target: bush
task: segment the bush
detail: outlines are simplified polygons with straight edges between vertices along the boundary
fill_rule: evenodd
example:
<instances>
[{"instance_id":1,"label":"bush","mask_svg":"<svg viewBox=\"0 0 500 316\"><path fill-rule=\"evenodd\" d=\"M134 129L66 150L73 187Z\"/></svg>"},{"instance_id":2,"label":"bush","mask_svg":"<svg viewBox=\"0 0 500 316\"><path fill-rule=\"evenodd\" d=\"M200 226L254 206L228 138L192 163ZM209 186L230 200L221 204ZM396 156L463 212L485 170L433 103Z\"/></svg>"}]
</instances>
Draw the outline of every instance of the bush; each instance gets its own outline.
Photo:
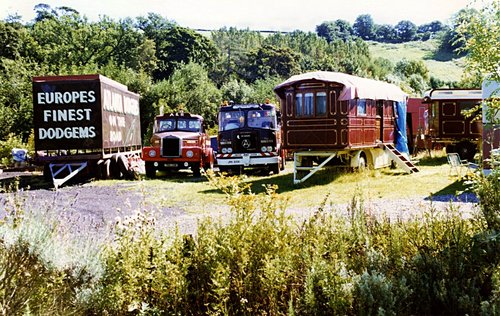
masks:
<instances>
[{"instance_id":1,"label":"bush","mask_svg":"<svg viewBox=\"0 0 500 316\"><path fill-rule=\"evenodd\" d=\"M9 134L6 140L2 141L0 141L0 163L5 166L9 166L13 164L14 162L12 158L12 149L15 148L27 148L26 144L23 143L22 138L21 136L17 136L13 134Z\"/></svg>"},{"instance_id":2,"label":"bush","mask_svg":"<svg viewBox=\"0 0 500 316\"><path fill-rule=\"evenodd\" d=\"M83 294L93 286L93 281L97 275L91 264L83 259L86 253L86 248L72 241L71 246L79 249L79 256L75 255L68 247L68 240L63 238L64 233L49 214L40 209L38 214L26 213L21 209L22 199L16 195L10 195L3 205L4 207L1 213L0 232L0 311L1 315L59 315L80 314L83 310ZM95 254L89 257L96 258Z\"/></svg>"},{"instance_id":3,"label":"bush","mask_svg":"<svg viewBox=\"0 0 500 316\"><path fill-rule=\"evenodd\" d=\"M178 231L163 231L158 227L153 212L137 211L133 216L117 220L112 240L99 254L105 270L98 274L90 265L72 261L56 264L47 258L64 256L53 254L58 238L50 226L29 224L23 215L14 216L16 207L7 210L8 218L0 227L19 233L13 235L3 234L0 250L0 263L7 268L1 276L15 275L0 280L8 290L15 284L25 289L11 302L5 300L7 293L2 291L6 312L19 307L23 313L45 314L49 312L59 315L71 313L118 315L371 315L495 315L500 308L499 289L500 281L498 231L491 229L483 217L464 220L451 204L447 213L438 213L432 208L423 211L421 216L408 221L393 221L371 215L363 205L363 201L355 194L347 214L327 209L324 202L310 218L300 219L287 214L287 201L277 194L275 186L266 185L264 194L255 195L239 177L218 177L209 172L208 177L212 185L226 194L231 211L229 216L201 220L194 235L180 235ZM10 205L23 205L18 200ZM28 235L19 232L30 231Z\"/></svg>"}]
</instances>

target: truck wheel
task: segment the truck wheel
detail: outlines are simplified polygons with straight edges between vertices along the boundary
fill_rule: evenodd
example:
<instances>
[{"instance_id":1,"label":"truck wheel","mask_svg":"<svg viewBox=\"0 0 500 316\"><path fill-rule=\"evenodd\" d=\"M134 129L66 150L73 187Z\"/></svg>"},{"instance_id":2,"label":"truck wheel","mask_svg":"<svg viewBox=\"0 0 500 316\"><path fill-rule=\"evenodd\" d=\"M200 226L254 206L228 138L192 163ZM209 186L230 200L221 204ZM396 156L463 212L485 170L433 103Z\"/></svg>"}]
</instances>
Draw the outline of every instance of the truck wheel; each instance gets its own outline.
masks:
<instances>
[{"instance_id":1,"label":"truck wheel","mask_svg":"<svg viewBox=\"0 0 500 316\"><path fill-rule=\"evenodd\" d=\"M117 161L118 169L120 170L121 176L125 177L126 179L130 179L132 178L132 174L129 168L129 166L127 158L123 155L118 155L117 157Z\"/></svg>"},{"instance_id":2,"label":"truck wheel","mask_svg":"<svg viewBox=\"0 0 500 316\"><path fill-rule=\"evenodd\" d=\"M146 161L145 164L145 168L146 176L149 178L155 178L156 176L156 170L153 162L150 162Z\"/></svg>"},{"instance_id":3,"label":"truck wheel","mask_svg":"<svg viewBox=\"0 0 500 316\"><path fill-rule=\"evenodd\" d=\"M476 153L476 146L472 143L469 141L460 141L456 146L456 151L459 155L461 159L464 159L470 162L474 161L474 157Z\"/></svg>"},{"instance_id":4,"label":"truck wheel","mask_svg":"<svg viewBox=\"0 0 500 316\"><path fill-rule=\"evenodd\" d=\"M122 176L120 170L118 159L120 155L117 154L113 154L110 160L110 173L112 178L115 179L120 179Z\"/></svg>"},{"instance_id":5,"label":"truck wheel","mask_svg":"<svg viewBox=\"0 0 500 316\"><path fill-rule=\"evenodd\" d=\"M199 164L193 164L195 165L191 165L191 171L193 171L193 176L198 177L202 176L201 175L201 166L200 168Z\"/></svg>"},{"instance_id":6,"label":"truck wheel","mask_svg":"<svg viewBox=\"0 0 500 316\"><path fill-rule=\"evenodd\" d=\"M280 170L280 164L278 163L274 164L271 164L269 170L275 175L279 174Z\"/></svg>"},{"instance_id":7,"label":"truck wheel","mask_svg":"<svg viewBox=\"0 0 500 316\"><path fill-rule=\"evenodd\" d=\"M102 179L110 179L111 177L111 160L109 159L105 159L101 166L102 169L101 170Z\"/></svg>"},{"instance_id":8,"label":"truck wheel","mask_svg":"<svg viewBox=\"0 0 500 316\"><path fill-rule=\"evenodd\" d=\"M95 170L96 178L99 180L104 179L103 170L104 160L98 160L95 166Z\"/></svg>"},{"instance_id":9,"label":"truck wheel","mask_svg":"<svg viewBox=\"0 0 500 316\"><path fill-rule=\"evenodd\" d=\"M47 162L45 165L44 163L43 176L45 181L50 182L53 180L49 164Z\"/></svg>"},{"instance_id":10,"label":"truck wheel","mask_svg":"<svg viewBox=\"0 0 500 316\"><path fill-rule=\"evenodd\" d=\"M214 165L213 160L210 161L206 162L205 161L204 167L205 171L213 169Z\"/></svg>"},{"instance_id":11,"label":"truck wheel","mask_svg":"<svg viewBox=\"0 0 500 316\"><path fill-rule=\"evenodd\" d=\"M283 150L280 157L280 169L281 171L285 170L286 164L286 155Z\"/></svg>"}]
</instances>

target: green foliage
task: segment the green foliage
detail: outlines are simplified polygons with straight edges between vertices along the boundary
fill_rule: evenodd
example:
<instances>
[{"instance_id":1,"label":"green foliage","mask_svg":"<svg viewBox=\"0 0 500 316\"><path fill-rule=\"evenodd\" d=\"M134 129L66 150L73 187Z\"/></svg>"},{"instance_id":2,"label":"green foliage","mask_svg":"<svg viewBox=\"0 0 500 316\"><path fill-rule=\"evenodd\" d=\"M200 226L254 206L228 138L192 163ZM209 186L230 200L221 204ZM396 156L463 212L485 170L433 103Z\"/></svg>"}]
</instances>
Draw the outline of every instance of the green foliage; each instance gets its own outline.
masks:
<instances>
[{"instance_id":1,"label":"green foliage","mask_svg":"<svg viewBox=\"0 0 500 316\"><path fill-rule=\"evenodd\" d=\"M4 141L0 141L0 164L6 166L11 166L14 162L12 158L12 149L17 148L27 149L31 154L35 148L30 148L27 144L23 142L22 138L13 134L9 134Z\"/></svg>"},{"instance_id":2,"label":"green foliage","mask_svg":"<svg viewBox=\"0 0 500 316\"><path fill-rule=\"evenodd\" d=\"M364 15L359 15L356 19L353 25L353 28L355 32L355 34L365 40L369 40L374 38L375 25L372 17L368 14L362 14Z\"/></svg>"},{"instance_id":3,"label":"green foliage","mask_svg":"<svg viewBox=\"0 0 500 316\"><path fill-rule=\"evenodd\" d=\"M0 223L0 312L4 315L62 315L81 314L85 293L93 287L95 278L99 273L99 265L92 259L97 259L97 253L89 251L88 245L68 240L65 229L57 225L58 221L41 207L37 210L38 214L24 212L22 208L22 196L12 193L6 196L1 214L2 219ZM92 243L91 236L88 242ZM70 250L69 246L76 248Z\"/></svg>"},{"instance_id":4,"label":"green foliage","mask_svg":"<svg viewBox=\"0 0 500 316\"><path fill-rule=\"evenodd\" d=\"M286 47L282 48L270 45L266 45L248 53L247 60L252 61L247 63L246 70L247 75L246 76L247 81L252 82L258 79L262 79L276 76L286 78L299 73L300 69L298 62L299 55L291 49Z\"/></svg>"},{"instance_id":5,"label":"green foliage","mask_svg":"<svg viewBox=\"0 0 500 316\"><path fill-rule=\"evenodd\" d=\"M223 84L220 90L222 94L222 99L226 101L232 101L236 104L241 104L250 103L250 95L252 91L249 85L242 81L235 80L233 79Z\"/></svg>"},{"instance_id":6,"label":"green foliage","mask_svg":"<svg viewBox=\"0 0 500 316\"><path fill-rule=\"evenodd\" d=\"M190 63L185 65L181 65L172 75L169 80L161 81L152 86L152 88L144 93L144 103L149 106L144 108L143 116L149 119L149 125L152 125L154 116L161 113L175 112L181 110L195 114L202 115L209 126L213 126L216 122L216 116L217 108L221 102L221 97L220 92L209 79L207 71L201 66L195 63Z\"/></svg>"},{"instance_id":7,"label":"green foliage","mask_svg":"<svg viewBox=\"0 0 500 316\"><path fill-rule=\"evenodd\" d=\"M356 193L346 213L327 209L326 200L310 216L293 217L287 208L289 202L276 192L277 187L266 185L262 194L254 194L241 177L221 177L208 172L210 184L225 194L230 213L219 217L200 220L194 235L181 235L177 229L167 231L161 228L152 211L137 211L131 216L116 220L112 239L93 261L100 257L104 270L84 260L80 262L66 259L69 244L60 245L58 236L66 236L46 213L30 220L19 211L23 201L13 200L9 205L0 227L0 260L6 273L0 274L0 282L6 290L15 284L25 289L7 300L3 291L3 309L40 314L76 314L216 315L427 315L474 314L495 315L499 308L498 291L499 279L498 232L489 228L483 217L465 218L450 204L449 212L441 213L431 208L411 219L403 220L374 216Z\"/></svg>"}]
</instances>

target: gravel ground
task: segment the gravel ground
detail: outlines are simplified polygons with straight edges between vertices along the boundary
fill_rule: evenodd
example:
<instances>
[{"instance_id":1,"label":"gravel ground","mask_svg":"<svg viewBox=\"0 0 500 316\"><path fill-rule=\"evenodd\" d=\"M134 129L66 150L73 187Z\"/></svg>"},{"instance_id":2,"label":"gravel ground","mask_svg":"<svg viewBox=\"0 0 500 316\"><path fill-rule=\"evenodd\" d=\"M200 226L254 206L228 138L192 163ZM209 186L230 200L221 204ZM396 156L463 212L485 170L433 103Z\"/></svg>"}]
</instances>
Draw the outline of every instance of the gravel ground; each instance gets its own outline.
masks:
<instances>
[{"instance_id":1,"label":"gravel ground","mask_svg":"<svg viewBox=\"0 0 500 316\"><path fill-rule=\"evenodd\" d=\"M109 232L110 225L116 222L118 218L123 218L134 215L138 210L147 210L155 212L155 216L162 227L173 227L177 225L181 233L195 233L197 221L207 216L226 219L229 212L228 207L223 207L208 214L194 214L188 213L181 209L168 207L159 208L153 205L148 205L139 189L133 190L138 184L132 181L125 183L120 183L114 186L97 186L90 183L62 187L57 190L36 188L36 183L29 189L20 190L17 194L7 193L0 193L0 208L9 209L13 203L25 205L25 209L40 213L45 212L56 216L58 221L72 225L75 232L95 232L100 234ZM477 200L473 194L463 194L457 198L453 196L434 196L432 202L423 197L418 197L402 200L374 200L364 201L364 207L371 216L384 216L394 220L406 220L419 215L422 209L428 209L432 207L438 212L444 212L451 206L450 201L454 202L453 207L462 213L464 217L469 217L479 212ZM5 172L0 175L0 181L4 183L13 177L18 176L21 183L34 175L24 172ZM286 211L300 220L306 219L317 210L313 209L301 209L291 208ZM329 205L325 208L328 212L334 210L348 216L348 205L343 204Z\"/></svg>"}]
</instances>

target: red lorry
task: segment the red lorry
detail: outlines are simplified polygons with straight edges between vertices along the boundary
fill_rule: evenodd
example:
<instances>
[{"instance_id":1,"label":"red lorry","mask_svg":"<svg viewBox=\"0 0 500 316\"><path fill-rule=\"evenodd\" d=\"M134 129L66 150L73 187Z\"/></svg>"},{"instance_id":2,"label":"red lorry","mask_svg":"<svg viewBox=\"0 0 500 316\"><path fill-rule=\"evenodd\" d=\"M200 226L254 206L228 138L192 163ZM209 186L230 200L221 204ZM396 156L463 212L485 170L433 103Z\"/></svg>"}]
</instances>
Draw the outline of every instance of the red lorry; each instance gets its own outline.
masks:
<instances>
[{"instance_id":1,"label":"red lorry","mask_svg":"<svg viewBox=\"0 0 500 316\"><path fill-rule=\"evenodd\" d=\"M205 131L204 122L202 116L186 113L179 113L175 114L166 114L157 116L154 123L153 132L149 146L142 147L142 158L145 162L146 175L150 178L156 177L156 170L165 170L176 171L182 169L189 169L193 172L194 176L200 176L202 169L209 169L213 168L214 160L213 150L210 145L210 139Z\"/></svg>"},{"instance_id":2,"label":"red lorry","mask_svg":"<svg viewBox=\"0 0 500 316\"><path fill-rule=\"evenodd\" d=\"M128 91L126 86L101 75L93 74L89 75L52 76L36 77L32 78L35 140L35 163L44 166L44 177L52 180L56 188L77 175L101 178L131 176L138 168L137 163L140 159L141 141L139 95Z\"/></svg>"}]
</instances>

